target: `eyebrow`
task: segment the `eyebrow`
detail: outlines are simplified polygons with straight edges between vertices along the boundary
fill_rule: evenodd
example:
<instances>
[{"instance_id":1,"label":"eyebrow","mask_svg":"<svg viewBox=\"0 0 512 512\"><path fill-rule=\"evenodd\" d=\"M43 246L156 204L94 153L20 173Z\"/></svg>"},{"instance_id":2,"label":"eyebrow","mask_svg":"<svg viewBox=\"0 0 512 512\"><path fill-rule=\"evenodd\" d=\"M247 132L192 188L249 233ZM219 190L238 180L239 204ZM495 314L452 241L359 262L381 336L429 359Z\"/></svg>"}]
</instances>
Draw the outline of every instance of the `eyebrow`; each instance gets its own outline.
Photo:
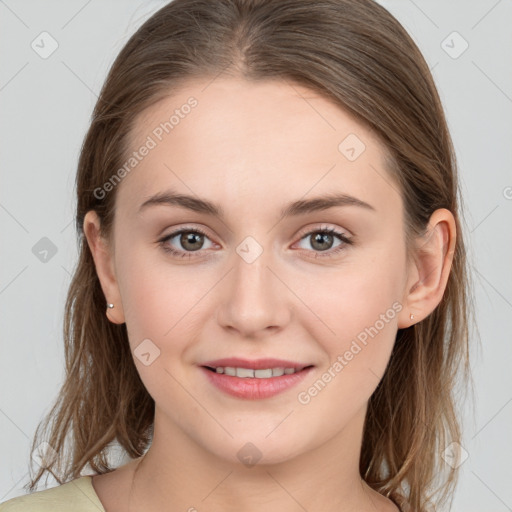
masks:
<instances>
[{"instance_id":1,"label":"eyebrow","mask_svg":"<svg viewBox=\"0 0 512 512\"><path fill-rule=\"evenodd\" d=\"M357 206L372 211L376 211L374 207L364 201L350 195L337 193L332 193L305 200L298 200L291 203L281 210L281 217L283 218L302 215L335 207L350 206ZM173 191L165 191L152 196L143 203L139 209L139 213L146 208L159 205L176 206L200 213L211 215L220 219L225 219L225 213L222 207L210 201L189 195L176 193Z\"/></svg>"}]
</instances>

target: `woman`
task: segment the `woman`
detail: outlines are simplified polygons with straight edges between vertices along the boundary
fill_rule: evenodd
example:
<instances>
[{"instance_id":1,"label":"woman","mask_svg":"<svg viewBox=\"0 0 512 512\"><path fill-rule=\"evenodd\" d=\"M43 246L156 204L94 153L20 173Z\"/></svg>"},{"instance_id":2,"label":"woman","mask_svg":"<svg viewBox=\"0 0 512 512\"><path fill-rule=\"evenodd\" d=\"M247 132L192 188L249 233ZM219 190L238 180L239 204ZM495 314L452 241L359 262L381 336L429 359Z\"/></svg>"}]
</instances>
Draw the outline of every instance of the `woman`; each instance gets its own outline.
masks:
<instances>
[{"instance_id":1,"label":"woman","mask_svg":"<svg viewBox=\"0 0 512 512\"><path fill-rule=\"evenodd\" d=\"M373 0L310 2L306 0L175 0L158 11L132 36L113 64L97 103L78 163L76 227L80 236L80 256L66 303L65 331L67 376L58 402L48 416L54 420L32 489L47 470L63 485L12 500L0 506L1 511L63 509L72 501L79 510L207 510L423 511L450 498L456 479L456 464L446 464L442 455L447 446L456 447L461 435L452 392L459 369L468 378L468 283L464 240L459 218L459 191L454 151L437 91L424 58L399 22ZM112 469L106 457L112 443L117 441L133 461ZM72 436L72 452L66 452L66 435ZM37 431L33 449L42 443ZM82 476L86 465L95 473Z\"/></svg>"}]
</instances>

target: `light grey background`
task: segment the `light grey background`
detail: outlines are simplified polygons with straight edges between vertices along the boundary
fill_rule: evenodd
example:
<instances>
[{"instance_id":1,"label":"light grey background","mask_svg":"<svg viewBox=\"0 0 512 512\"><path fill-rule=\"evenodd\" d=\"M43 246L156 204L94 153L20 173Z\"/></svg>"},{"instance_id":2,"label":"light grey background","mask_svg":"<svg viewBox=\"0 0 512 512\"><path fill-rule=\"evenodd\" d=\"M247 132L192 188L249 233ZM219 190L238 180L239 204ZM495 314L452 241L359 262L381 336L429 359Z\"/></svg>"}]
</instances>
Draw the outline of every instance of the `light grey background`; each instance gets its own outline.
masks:
<instances>
[{"instance_id":1,"label":"light grey background","mask_svg":"<svg viewBox=\"0 0 512 512\"><path fill-rule=\"evenodd\" d=\"M96 98L111 63L131 34L166 1L115 0L31 1L0 0L0 156L1 160L0 221L1 236L0 267L1 348L0 367L0 502L25 493L22 487L27 481L29 446L36 427L54 399L64 376L62 325L65 296L77 254L73 218L75 200L73 190L78 154ZM512 252L512 29L512 4L511 0L460 1L380 0L406 27L426 57L438 86L456 148L466 209L465 216L482 351L477 349L477 338L473 336L473 366L476 394L475 411L465 407L464 446L469 458L461 465L462 474L452 510L468 512L497 512L512 511L512 440L512 379L511 364ZM39 43L39 52L51 50L49 37L39 35L46 30L59 46L48 58L42 58L30 45ZM51 240L58 252L37 255L37 244L44 236ZM470 46L460 55L456 56L464 47L464 40Z\"/></svg>"}]
</instances>

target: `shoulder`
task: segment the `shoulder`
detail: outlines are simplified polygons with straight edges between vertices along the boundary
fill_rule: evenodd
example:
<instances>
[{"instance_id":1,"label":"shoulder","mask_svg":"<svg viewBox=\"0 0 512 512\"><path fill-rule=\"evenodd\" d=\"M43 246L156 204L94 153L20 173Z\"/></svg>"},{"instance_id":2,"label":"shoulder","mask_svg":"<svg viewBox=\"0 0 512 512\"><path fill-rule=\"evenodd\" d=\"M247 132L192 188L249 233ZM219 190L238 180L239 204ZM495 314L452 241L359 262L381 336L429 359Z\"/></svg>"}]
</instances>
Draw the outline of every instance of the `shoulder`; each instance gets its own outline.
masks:
<instances>
[{"instance_id":1,"label":"shoulder","mask_svg":"<svg viewBox=\"0 0 512 512\"><path fill-rule=\"evenodd\" d=\"M52 488L36 491L32 493L14 498L0 504L0 512L105 512L105 511L92 485L92 481L91 476L84 476Z\"/></svg>"}]
</instances>

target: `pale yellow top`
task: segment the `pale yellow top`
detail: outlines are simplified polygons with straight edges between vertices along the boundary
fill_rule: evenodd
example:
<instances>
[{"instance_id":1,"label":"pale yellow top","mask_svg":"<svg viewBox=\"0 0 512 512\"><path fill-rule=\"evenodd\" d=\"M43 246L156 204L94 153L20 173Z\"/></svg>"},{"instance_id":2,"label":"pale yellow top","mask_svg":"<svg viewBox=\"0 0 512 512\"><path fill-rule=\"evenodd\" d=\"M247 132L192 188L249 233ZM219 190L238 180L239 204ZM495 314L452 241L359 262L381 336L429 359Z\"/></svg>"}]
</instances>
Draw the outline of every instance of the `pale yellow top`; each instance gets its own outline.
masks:
<instances>
[{"instance_id":1,"label":"pale yellow top","mask_svg":"<svg viewBox=\"0 0 512 512\"><path fill-rule=\"evenodd\" d=\"M25 495L13 498L0 504L0 512L106 512L94 489L91 476L83 476L61 485L51 488L33 492Z\"/></svg>"}]
</instances>

